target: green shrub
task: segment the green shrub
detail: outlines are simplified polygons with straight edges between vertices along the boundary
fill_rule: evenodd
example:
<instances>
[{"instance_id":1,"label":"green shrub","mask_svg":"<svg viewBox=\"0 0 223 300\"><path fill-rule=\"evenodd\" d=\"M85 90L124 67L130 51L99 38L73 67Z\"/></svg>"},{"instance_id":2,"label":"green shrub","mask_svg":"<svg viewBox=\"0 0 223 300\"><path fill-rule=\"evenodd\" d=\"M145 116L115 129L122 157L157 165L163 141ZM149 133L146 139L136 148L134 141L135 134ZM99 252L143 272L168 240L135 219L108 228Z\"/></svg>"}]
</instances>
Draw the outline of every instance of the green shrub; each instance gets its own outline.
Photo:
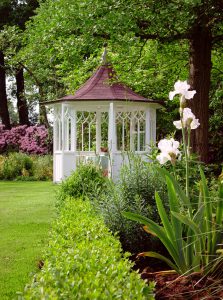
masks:
<instances>
[{"instance_id":1,"label":"green shrub","mask_svg":"<svg viewBox=\"0 0 223 300\"><path fill-rule=\"evenodd\" d=\"M5 156L1 155L0 156L0 179L4 179L3 170L5 160Z\"/></svg>"},{"instance_id":2,"label":"green shrub","mask_svg":"<svg viewBox=\"0 0 223 300\"><path fill-rule=\"evenodd\" d=\"M25 177L34 175L33 174L33 162L31 158L27 155L23 153L15 152L13 153L9 153L9 155L5 157L4 161L3 162L1 178L3 179L10 180L15 179L19 176L25 176Z\"/></svg>"},{"instance_id":3,"label":"green shrub","mask_svg":"<svg viewBox=\"0 0 223 300\"><path fill-rule=\"evenodd\" d=\"M35 155L33 156L22 153L16 152L12 152L5 156L0 156L0 179L13 180L29 181L44 180L51 180L53 176L53 159L51 155L47 155L41 156Z\"/></svg>"},{"instance_id":4,"label":"green shrub","mask_svg":"<svg viewBox=\"0 0 223 300\"><path fill-rule=\"evenodd\" d=\"M61 210L61 214L58 220L54 223L42 271L37 274L30 285L26 287L22 299L82 299L98 299L102 300L117 299L132 299L136 300L147 299L154 299L152 294L153 284L148 285L141 279L137 273L131 270L132 264L122 253L120 244L117 239L113 236L105 226L102 220L95 212L89 202L71 198L66 200Z\"/></svg>"},{"instance_id":5,"label":"green shrub","mask_svg":"<svg viewBox=\"0 0 223 300\"><path fill-rule=\"evenodd\" d=\"M133 253L143 251L149 247L153 248L154 250L161 246L158 240L153 237L148 241L148 237L144 230L140 227L136 223L125 218L122 214L123 211L129 211L137 213L147 217L149 217L156 221L159 221L158 213L156 208L154 195L156 190L161 194L165 204L167 200L167 196L165 182L157 173L153 168L151 164L142 161L140 157L131 156L129 166L125 165L121 171L120 180L117 184L111 185L108 191L98 202L99 209L103 216L106 224L111 230L113 233L118 232L119 237L124 249Z\"/></svg>"},{"instance_id":6,"label":"green shrub","mask_svg":"<svg viewBox=\"0 0 223 300\"><path fill-rule=\"evenodd\" d=\"M103 174L102 170L98 167L91 163L81 164L66 180L62 182L61 188L58 195L58 200L63 201L67 196L71 196L76 198L81 197L86 197L92 200L98 197L105 191L107 184L108 180Z\"/></svg>"},{"instance_id":7,"label":"green shrub","mask_svg":"<svg viewBox=\"0 0 223 300\"><path fill-rule=\"evenodd\" d=\"M126 217L141 223L149 228L149 233L157 236L166 248L172 258L170 259L153 251L144 252L144 256L154 257L162 260L165 262L178 273L183 275L195 272L211 274L214 268L221 266L222 260L218 253L221 252L221 245L223 233L223 226L222 222L223 212L223 183L219 179L218 197L214 202L210 196L208 186L203 170L199 167L201 177L200 186L200 194L196 209L192 208L190 199L185 193L175 178L166 170L161 168L159 169L160 175L166 178L166 182L168 190L169 200L169 204L171 211L170 217L168 217L159 194L155 194L156 203L163 226L160 226L152 220L141 215L129 212L123 213Z\"/></svg>"},{"instance_id":8,"label":"green shrub","mask_svg":"<svg viewBox=\"0 0 223 300\"><path fill-rule=\"evenodd\" d=\"M36 181L37 180L52 180L53 176L53 159L52 155L44 155L42 156L34 156L32 157L33 163L33 175Z\"/></svg>"}]
</instances>

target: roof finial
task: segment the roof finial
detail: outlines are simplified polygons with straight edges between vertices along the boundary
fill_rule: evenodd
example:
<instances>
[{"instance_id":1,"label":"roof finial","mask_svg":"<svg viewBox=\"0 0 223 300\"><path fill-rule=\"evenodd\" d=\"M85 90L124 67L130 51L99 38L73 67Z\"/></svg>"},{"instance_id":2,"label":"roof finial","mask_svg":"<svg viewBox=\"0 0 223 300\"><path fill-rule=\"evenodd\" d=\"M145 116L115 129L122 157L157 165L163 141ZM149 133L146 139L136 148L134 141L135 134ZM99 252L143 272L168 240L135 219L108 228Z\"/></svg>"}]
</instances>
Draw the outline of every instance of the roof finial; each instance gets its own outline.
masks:
<instances>
[{"instance_id":1,"label":"roof finial","mask_svg":"<svg viewBox=\"0 0 223 300\"><path fill-rule=\"evenodd\" d=\"M107 58L107 43L104 43L104 51L102 55L101 62L102 65L106 65L108 63Z\"/></svg>"}]
</instances>

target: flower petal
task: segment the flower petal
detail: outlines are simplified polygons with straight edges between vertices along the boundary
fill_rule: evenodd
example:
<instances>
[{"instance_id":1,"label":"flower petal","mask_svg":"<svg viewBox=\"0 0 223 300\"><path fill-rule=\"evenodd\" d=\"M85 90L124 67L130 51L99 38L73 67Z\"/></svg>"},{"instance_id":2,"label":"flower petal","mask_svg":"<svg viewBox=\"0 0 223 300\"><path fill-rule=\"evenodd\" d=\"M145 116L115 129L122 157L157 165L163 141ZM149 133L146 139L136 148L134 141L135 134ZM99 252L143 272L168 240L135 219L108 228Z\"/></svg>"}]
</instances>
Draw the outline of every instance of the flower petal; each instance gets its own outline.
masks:
<instances>
[{"instance_id":1,"label":"flower petal","mask_svg":"<svg viewBox=\"0 0 223 300\"><path fill-rule=\"evenodd\" d=\"M174 96L178 93L176 91L173 91L169 92L169 99L172 100L173 100Z\"/></svg>"},{"instance_id":2,"label":"flower petal","mask_svg":"<svg viewBox=\"0 0 223 300\"><path fill-rule=\"evenodd\" d=\"M163 152L159 154L156 158L159 162L160 164L164 164L169 160L171 160L170 156L166 153Z\"/></svg>"},{"instance_id":3,"label":"flower petal","mask_svg":"<svg viewBox=\"0 0 223 300\"><path fill-rule=\"evenodd\" d=\"M162 152L167 152L171 150L172 146L171 146L172 144L170 140L166 139L163 139L159 141L158 146L158 147L161 151Z\"/></svg>"},{"instance_id":4,"label":"flower petal","mask_svg":"<svg viewBox=\"0 0 223 300\"><path fill-rule=\"evenodd\" d=\"M179 146L179 142L174 140L172 137L170 140L172 143L172 148L174 151L175 153L176 151L177 150Z\"/></svg>"},{"instance_id":5,"label":"flower petal","mask_svg":"<svg viewBox=\"0 0 223 300\"><path fill-rule=\"evenodd\" d=\"M190 125L191 129L195 129L199 127L200 123L199 124L199 119L194 119L191 123Z\"/></svg>"},{"instance_id":6,"label":"flower petal","mask_svg":"<svg viewBox=\"0 0 223 300\"><path fill-rule=\"evenodd\" d=\"M174 88L177 93L184 94L186 90L187 92L190 87L190 85L186 83L188 82L186 81L182 81L178 80L174 85Z\"/></svg>"},{"instance_id":7,"label":"flower petal","mask_svg":"<svg viewBox=\"0 0 223 300\"><path fill-rule=\"evenodd\" d=\"M185 94L184 95L186 99L192 99L196 93L196 91L194 90L190 91L185 91Z\"/></svg>"},{"instance_id":8,"label":"flower petal","mask_svg":"<svg viewBox=\"0 0 223 300\"><path fill-rule=\"evenodd\" d=\"M180 120L179 121L175 121L173 122L174 126L178 129L182 129L182 124Z\"/></svg>"}]
</instances>

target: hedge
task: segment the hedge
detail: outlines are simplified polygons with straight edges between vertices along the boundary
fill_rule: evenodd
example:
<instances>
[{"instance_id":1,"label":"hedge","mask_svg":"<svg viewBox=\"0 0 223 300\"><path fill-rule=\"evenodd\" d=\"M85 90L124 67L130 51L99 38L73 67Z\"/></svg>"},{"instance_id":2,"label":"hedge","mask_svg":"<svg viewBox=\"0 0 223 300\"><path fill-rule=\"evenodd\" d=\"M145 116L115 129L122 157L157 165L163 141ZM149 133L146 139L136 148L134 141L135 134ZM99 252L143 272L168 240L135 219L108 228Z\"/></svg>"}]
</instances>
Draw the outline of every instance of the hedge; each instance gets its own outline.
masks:
<instances>
[{"instance_id":1,"label":"hedge","mask_svg":"<svg viewBox=\"0 0 223 300\"><path fill-rule=\"evenodd\" d=\"M33 279L31 284L27 285L21 299L82 299L88 299L92 300L97 299L132 299L136 300L147 299L154 299L153 292L154 284L147 285L136 272L131 270L133 264L128 260L127 255L123 255L120 243L110 232L104 224L102 218L97 215L89 201L84 201L80 199L76 199L68 198L61 209L61 213L57 220L54 222L49 241L49 246L46 251L43 268Z\"/></svg>"}]
</instances>

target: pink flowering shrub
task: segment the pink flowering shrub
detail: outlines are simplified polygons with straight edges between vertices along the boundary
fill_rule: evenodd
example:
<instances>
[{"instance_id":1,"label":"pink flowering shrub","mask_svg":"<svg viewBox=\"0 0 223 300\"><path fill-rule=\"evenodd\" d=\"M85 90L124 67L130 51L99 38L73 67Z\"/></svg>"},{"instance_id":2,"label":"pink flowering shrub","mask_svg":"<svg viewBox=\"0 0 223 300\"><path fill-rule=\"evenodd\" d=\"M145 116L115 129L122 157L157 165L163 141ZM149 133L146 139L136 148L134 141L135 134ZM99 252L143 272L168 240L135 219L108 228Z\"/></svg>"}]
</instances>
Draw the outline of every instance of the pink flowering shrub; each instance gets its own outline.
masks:
<instances>
[{"instance_id":1,"label":"pink flowering shrub","mask_svg":"<svg viewBox=\"0 0 223 300\"><path fill-rule=\"evenodd\" d=\"M49 153L49 149L51 149L52 143L48 130L43 126L37 126L39 125L31 126L23 125L14 127L10 130L5 130L3 125L0 125L0 151L1 153L13 151L19 151L30 154L39 154L43 155Z\"/></svg>"}]
</instances>

